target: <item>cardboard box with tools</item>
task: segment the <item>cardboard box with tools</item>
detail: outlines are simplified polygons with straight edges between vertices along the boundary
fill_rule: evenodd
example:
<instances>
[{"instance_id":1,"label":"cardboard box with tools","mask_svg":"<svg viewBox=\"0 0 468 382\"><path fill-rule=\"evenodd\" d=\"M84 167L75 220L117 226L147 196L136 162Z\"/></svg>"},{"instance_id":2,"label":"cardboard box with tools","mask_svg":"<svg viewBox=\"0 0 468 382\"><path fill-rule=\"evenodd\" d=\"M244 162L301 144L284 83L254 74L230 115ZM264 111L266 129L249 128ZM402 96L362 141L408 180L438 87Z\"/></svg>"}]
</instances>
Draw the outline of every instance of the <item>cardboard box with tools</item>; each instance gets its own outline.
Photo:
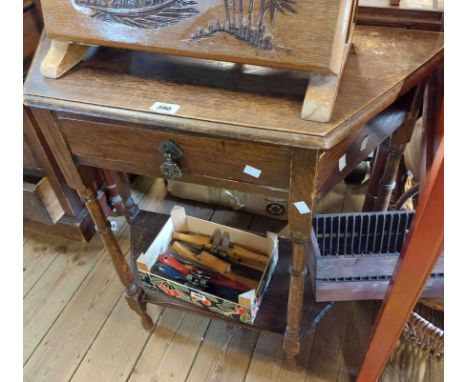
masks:
<instances>
[{"instance_id":1,"label":"cardboard box with tools","mask_svg":"<svg viewBox=\"0 0 468 382\"><path fill-rule=\"evenodd\" d=\"M266 291L278 259L278 242L276 234L269 232L264 237L186 215L184 208L176 206L172 209L170 217L146 252L141 254L137 260L137 270L143 284L147 287L158 290L170 296L198 306L213 312L237 319L245 323L253 324L264 293Z\"/></svg>"}]
</instances>

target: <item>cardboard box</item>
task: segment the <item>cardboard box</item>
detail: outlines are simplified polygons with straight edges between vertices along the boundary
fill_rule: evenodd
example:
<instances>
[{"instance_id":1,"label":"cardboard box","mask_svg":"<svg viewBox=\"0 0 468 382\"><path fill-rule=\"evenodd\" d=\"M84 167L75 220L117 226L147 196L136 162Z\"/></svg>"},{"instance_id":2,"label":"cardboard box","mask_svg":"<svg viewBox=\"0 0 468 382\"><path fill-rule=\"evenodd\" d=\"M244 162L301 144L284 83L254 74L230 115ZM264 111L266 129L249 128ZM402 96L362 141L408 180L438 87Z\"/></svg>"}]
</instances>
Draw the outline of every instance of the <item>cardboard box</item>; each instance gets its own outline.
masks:
<instances>
[{"instance_id":1,"label":"cardboard box","mask_svg":"<svg viewBox=\"0 0 468 382\"><path fill-rule=\"evenodd\" d=\"M153 289L161 291L168 295L218 314L238 319L245 323L253 324L263 296L267 288L276 265L278 258L278 242L277 235L270 232L264 237L186 215L183 207L176 206L172 209L170 217L146 252L141 254L137 260L137 268L139 276L144 285ZM232 301L206 292L197 288L171 280L150 271L153 265L157 262L158 256L166 251L172 240L173 231L187 232L204 235L211 236L216 229L229 233L232 242L264 254L269 254L270 259L256 290L246 291L238 296L238 301Z\"/></svg>"}]
</instances>

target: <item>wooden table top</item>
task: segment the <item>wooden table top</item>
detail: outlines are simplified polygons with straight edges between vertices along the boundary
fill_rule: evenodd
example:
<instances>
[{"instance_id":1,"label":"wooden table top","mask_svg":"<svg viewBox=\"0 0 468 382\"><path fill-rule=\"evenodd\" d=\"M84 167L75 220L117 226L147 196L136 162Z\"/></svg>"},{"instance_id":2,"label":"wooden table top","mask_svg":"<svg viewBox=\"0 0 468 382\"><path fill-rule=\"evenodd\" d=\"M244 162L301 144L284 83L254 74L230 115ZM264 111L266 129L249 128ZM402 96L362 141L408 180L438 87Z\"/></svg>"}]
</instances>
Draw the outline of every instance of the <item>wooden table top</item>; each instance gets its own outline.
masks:
<instances>
[{"instance_id":1,"label":"wooden table top","mask_svg":"<svg viewBox=\"0 0 468 382\"><path fill-rule=\"evenodd\" d=\"M198 133L219 137L254 140L269 143L311 148L330 148L360 128L370 119L390 105L402 94L409 90L443 60L443 33L370 26L357 26L353 38L353 46L342 79L331 122L325 123L312 122L300 119L303 98L308 81L307 73L288 71L204 60L170 57L152 53L131 51L100 47L92 50L85 61L59 79L44 78L38 70L50 42L43 37L24 87L24 98L27 105L154 125L178 131ZM151 112L150 107L156 102L181 105L176 115L167 115Z\"/></svg>"}]
</instances>

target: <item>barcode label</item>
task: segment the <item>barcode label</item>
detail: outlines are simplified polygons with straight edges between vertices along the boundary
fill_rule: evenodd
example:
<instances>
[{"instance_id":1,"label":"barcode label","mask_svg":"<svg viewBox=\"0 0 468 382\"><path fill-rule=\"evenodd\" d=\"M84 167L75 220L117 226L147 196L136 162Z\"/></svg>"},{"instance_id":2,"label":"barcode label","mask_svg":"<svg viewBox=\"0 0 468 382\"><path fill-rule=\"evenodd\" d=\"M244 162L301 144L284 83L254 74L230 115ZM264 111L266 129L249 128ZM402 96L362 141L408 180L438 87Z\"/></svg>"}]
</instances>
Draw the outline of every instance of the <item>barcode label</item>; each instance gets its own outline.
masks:
<instances>
[{"instance_id":1,"label":"barcode label","mask_svg":"<svg viewBox=\"0 0 468 382\"><path fill-rule=\"evenodd\" d=\"M180 106L181 105L158 102L155 102L150 108L151 111L164 114L175 114L179 110Z\"/></svg>"}]
</instances>

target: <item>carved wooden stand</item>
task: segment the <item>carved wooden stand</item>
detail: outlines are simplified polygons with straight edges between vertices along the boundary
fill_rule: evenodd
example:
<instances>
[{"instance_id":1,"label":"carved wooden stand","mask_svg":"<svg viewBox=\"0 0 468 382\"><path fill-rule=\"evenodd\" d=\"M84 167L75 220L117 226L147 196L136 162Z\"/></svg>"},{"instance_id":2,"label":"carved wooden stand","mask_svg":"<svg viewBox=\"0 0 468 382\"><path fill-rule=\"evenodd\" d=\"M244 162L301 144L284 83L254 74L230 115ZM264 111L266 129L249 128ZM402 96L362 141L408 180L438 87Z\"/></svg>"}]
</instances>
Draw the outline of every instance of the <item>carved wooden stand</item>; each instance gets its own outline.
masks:
<instances>
[{"instance_id":1,"label":"carved wooden stand","mask_svg":"<svg viewBox=\"0 0 468 382\"><path fill-rule=\"evenodd\" d=\"M304 98L301 114L301 119L317 122L328 122L330 121L338 92L342 73L351 45L350 43L346 45L342 66L338 74L311 73ZM41 64L41 74L45 77L56 79L64 75L70 70L81 62L87 54L89 47L73 43L52 40L51 45L47 54Z\"/></svg>"},{"instance_id":2,"label":"carved wooden stand","mask_svg":"<svg viewBox=\"0 0 468 382\"><path fill-rule=\"evenodd\" d=\"M82 61L86 54L89 48L88 46L78 45L78 44L52 40L49 50L46 56L42 61L40 69L43 76L50 78L56 79L62 76Z\"/></svg>"}]
</instances>

